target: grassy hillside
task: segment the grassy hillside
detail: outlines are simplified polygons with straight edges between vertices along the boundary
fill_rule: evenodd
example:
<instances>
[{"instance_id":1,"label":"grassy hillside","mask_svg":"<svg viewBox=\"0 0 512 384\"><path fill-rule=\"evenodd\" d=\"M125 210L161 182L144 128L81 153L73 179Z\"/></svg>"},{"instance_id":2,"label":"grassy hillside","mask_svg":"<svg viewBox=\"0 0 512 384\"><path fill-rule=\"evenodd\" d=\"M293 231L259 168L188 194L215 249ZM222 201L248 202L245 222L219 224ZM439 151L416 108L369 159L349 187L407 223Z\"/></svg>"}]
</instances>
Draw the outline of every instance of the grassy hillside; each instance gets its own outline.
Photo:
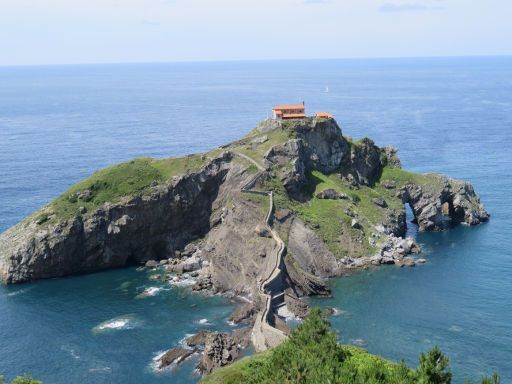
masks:
<instances>
[{"instance_id":1,"label":"grassy hillside","mask_svg":"<svg viewBox=\"0 0 512 384\"><path fill-rule=\"evenodd\" d=\"M152 183L159 183L167 181L173 176L190 171L196 171L204 165L206 157L199 155L193 155L180 158L170 158L159 160L148 158L140 158L106 168L96 172L88 178L76 184L49 204L35 219L38 224L42 224L52 219L67 219L88 211L96 209L106 202L116 203L123 197L128 196L143 195L149 192Z\"/></svg>"}]
</instances>

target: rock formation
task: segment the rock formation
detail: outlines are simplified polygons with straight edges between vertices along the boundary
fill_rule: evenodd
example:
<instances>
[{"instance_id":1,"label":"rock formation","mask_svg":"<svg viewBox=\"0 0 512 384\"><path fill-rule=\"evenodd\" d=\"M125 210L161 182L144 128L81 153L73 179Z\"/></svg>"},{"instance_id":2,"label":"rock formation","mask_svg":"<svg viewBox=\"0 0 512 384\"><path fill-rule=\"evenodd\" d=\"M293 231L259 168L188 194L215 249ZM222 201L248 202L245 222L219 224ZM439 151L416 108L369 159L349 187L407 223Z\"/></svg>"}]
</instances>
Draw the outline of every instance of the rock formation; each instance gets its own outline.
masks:
<instances>
[{"instance_id":1,"label":"rock formation","mask_svg":"<svg viewBox=\"0 0 512 384\"><path fill-rule=\"evenodd\" d=\"M125 163L123 167L145 181L131 192L112 196L112 200L104 201L97 196L117 189L110 177L100 174L81 183L50 204L0 235L0 280L6 283L20 283L39 279L86 273L104 269L143 264L148 268L164 270L154 277L178 283L182 279L195 279L194 289L243 295L252 302L241 307L231 317L232 322L259 322L265 309L265 325L287 329L273 306L283 306L297 316L305 316L308 307L299 298L305 295L330 293L324 279L342 274L345 270L384 264L412 266L425 261L407 256L420 251L413 239L403 239L407 227L404 203L410 205L420 230L442 230L459 223L474 225L487 221L489 217L470 183L451 179L440 175L419 175L403 171L395 148L379 148L368 138L356 142L343 136L340 128L333 119L308 118L282 122L266 121L244 138L207 153L179 159L167 159L138 168L140 161ZM233 361L239 355L239 346L247 336L202 332L186 342L195 348L205 345L200 367L205 373ZM174 349L165 354L160 365L165 366L186 357L190 350ZM271 309L262 300L262 282L265 278L272 297ZM278 272L271 279L280 245L286 250Z\"/></svg>"},{"instance_id":2,"label":"rock formation","mask_svg":"<svg viewBox=\"0 0 512 384\"><path fill-rule=\"evenodd\" d=\"M361 232L361 239L371 239L364 218L358 213L357 201L349 198L350 190L376 185L384 169L401 165L394 148L379 149L370 139L353 142L345 138L334 120L307 119L290 122L284 128L268 120L244 139L202 156L205 164L196 171L187 171L173 176L167 181L149 184L145 192L126 196L83 213L77 208L76 216L59 219L51 204L0 235L0 279L7 283L16 283L45 278L90 272L144 262L148 260L175 259L177 254L187 259L174 269L183 273L202 269L202 260L209 262L208 273L202 273L204 287L212 287L216 290L252 294L257 276L265 266L261 262L272 250L273 244L261 223L260 202L240 195L239 187L251 177L251 163L233 154L240 148L270 169L255 183L266 183L265 178L281 182L290 201L307 202L314 198L315 180L310 178L311 171L337 175L341 186L346 185L346 191L327 187L315 194L317 199L335 199L351 204L345 210L353 229ZM384 190L397 194L396 198L410 205L420 228L426 230L439 230L460 222L474 225L487 220L489 216L481 204L471 184L436 175L423 175L419 181L414 178L404 184L397 179L387 178L381 181ZM286 232L295 270L300 266L295 282L301 281L299 291L306 293L315 293L319 278L340 274L339 262L321 238L321 228L308 229L303 217L295 213L293 207L277 206L276 223ZM405 230L405 211L389 205L389 197L371 196L371 202L384 213L382 221L370 223L377 228L375 242L379 242L379 234L402 236ZM193 256L186 248L192 240L205 236L202 250ZM80 199L91 199L89 188L88 196L79 191Z\"/></svg>"}]
</instances>

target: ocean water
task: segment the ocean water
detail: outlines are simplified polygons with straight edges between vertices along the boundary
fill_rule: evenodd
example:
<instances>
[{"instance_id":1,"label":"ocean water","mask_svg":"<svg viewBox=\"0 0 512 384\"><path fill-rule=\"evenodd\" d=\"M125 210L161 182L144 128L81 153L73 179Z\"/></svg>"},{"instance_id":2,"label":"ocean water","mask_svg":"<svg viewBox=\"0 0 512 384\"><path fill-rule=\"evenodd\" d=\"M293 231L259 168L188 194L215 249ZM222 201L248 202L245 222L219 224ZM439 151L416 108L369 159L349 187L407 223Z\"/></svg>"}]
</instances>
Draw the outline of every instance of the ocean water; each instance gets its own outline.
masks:
<instances>
[{"instance_id":1,"label":"ocean water","mask_svg":"<svg viewBox=\"0 0 512 384\"><path fill-rule=\"evenodd\" d=\"M166 157L204 151L240 137L269 115L272 104L306 102L307 111L325 110L334 113L345 134L357 138L369 136L380 145L397 145L404 168L419 172L441 172L471 181L492 216L490 223L474 228L460 227L444 233L421 233L417 235L428 264L412 269L378 268L331 281L334 298L310 300L317 306L331 305L345 311L331 320L342 341L360 344L373 353L415 365L419 353L437 344L450 356L456 383L497 369L505 383L512 382L512 223L512 204L509 196L512 184L512 57L480 58L298 61L27 67L0 67L0 233L97 169L138 156ZM193 373L194 358L180 369L157 374L151 367L153 357L161 351L178 345L182 337L203 327L198 320L208 318L210 329L229 330L226 320L234 305L225 298L190 294L183 288L163 287L154 297L136 299L142 289L156 284L143 272L126 269L10 287L0 287L0 372L9 378L24 371L53 384L82 380L88 383L193 383L199 378Z\"/></svg>"}]
</instances>

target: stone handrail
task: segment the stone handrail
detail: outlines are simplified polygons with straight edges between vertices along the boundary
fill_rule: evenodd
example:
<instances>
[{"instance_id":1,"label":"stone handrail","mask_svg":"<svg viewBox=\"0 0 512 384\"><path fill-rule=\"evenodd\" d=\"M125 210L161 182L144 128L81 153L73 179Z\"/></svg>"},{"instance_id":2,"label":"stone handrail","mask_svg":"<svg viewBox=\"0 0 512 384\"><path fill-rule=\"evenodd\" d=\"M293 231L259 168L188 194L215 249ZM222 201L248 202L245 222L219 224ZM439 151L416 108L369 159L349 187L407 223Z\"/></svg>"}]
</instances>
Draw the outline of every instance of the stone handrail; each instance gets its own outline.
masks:
<instances>
[{"instance_id":1,"label":"stone handrail","mask_svg":"<svg viewBox=\"0 0 512 384\"><path fill-rule=\"evenodd\" d=\"M253 343L257 351L262 351L275 346L279 344L286 339L286 335L280 330L272 326L270 322L272 311L272 304L273 296L272 292L267 291L267 287L275 281L282 273L283 258L286 251L286 247L279 234L271 227L274 209L273 192L258 191L252 190L257 181L263 174L267 170L250 157L240 153L235 153L239 156L254 164L260 171L245 184L241 188L241 192L269 196L269 208L265 218L265 226L278 246L275 256L275 262L269 275L260 283L258 288L260 296L264 297L265 303L265 307L257 316L253 330Z\"/></svg>"}]
</instances>

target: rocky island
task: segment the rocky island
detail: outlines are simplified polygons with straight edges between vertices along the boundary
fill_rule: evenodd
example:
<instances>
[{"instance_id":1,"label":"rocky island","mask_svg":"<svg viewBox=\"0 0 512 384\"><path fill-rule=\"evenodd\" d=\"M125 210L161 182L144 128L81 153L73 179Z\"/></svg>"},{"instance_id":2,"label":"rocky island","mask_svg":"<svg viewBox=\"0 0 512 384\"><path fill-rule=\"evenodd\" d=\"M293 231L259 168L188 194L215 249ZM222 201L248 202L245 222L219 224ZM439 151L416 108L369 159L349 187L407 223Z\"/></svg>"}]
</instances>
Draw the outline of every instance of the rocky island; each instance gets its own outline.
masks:
<instances>
[{"instance_id":1,"label":"rocky island","mask_svg":"<svg viewBox=\"0 0 512 384\"><path fill-rule=\"evenodd\" d=\"M205 373L234 361L238 355L238 348L250 338L258 352L273 347L285 340L289 331L283 318L289 313L302 318L308 309L300 297L330 294L325 278L338 276L351 269L388 264L411 266L425 261L410 256L421 251L412 238L404 238L407 229L405 205L409 205L420 230L443 230L458 224L476 225L488 220L489 216L470 183L435 174L416 174L403 170L395 148L380 148L367 138L357 141L344 136L334 118L318 116L291 120L266 120L242 139L203 154L159 160L142 158L104 169L74 186L62 195L0 236L0 278L4 283L11 284L141 264L149 268L161 268L165 279L179 279L185 275L195 279L194 290L216 293L231 293L246 300L232 316L233 323L246 322L251 325L252 332L238 331L234 334L202 334L190 347L204 352L199 366ZM184 349L169 351L159 364L166 365L185 359L191 352Z\"/></svg>"}]
</instances>

